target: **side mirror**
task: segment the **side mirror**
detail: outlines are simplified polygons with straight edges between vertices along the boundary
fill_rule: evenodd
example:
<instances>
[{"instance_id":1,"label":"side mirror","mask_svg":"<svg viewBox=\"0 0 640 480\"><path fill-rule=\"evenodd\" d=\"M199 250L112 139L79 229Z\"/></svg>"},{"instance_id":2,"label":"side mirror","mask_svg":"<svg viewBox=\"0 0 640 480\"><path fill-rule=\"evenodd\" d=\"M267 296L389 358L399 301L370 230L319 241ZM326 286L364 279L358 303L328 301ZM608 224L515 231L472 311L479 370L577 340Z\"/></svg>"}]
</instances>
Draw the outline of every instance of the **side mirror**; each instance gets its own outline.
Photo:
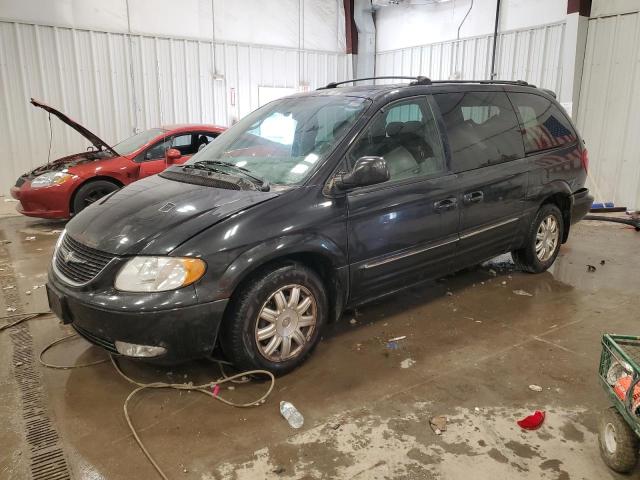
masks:
<instances>
[{"instance_id":1,"label":"side mirror","mask_svg":"<svg viewBox=\"0 0 640 480\"><path fill-rule=\"evenodd\" d=\"M176 149L172 148L171 148L166 151L166 158L168 163L173 163L183 156L182 155L180 151Z\"/></svg>"},{"instance_id":2,"label":"side mirror","mask_svg":"<svg viewBox=\"0 0 640 480\"><path fill-rule=\"evenodd\" d=\"M389 170L386 162L383 157L369 156L365 156L360 158L356 161L352 171L336 177L335 182L335 186L340 189L345 189L353 187L372 185L385 182L389 180L390 176Z\"/></svg>"}]
</instances>

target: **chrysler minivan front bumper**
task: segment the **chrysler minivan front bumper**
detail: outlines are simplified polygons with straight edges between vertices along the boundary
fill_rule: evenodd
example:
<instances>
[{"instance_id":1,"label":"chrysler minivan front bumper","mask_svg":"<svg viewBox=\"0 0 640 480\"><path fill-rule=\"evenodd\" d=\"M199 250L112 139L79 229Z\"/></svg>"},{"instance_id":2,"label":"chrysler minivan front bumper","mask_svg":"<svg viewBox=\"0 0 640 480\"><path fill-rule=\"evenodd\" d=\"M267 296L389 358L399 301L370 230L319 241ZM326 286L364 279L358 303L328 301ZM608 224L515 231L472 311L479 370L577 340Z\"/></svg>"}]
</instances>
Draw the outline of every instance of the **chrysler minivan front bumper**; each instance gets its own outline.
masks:
<instances>
[{"instance_id":1,"label":"chrysler minivan front bumper","mask_svg":"<svg viewBox=\"0 0 640 480\"><path fill-rule=\"evenodd\" d=\"M215 345L217 334L228 300L226 299L175 308L163 309L158 305L150 309L146 304L146 310L132 309L115 310L90 302L91 296L84 293L80 295L60 281L50 269L46 288L50 308L64 323L69 324L84 338L113 354L142 358L168 364L205 356L211 354ZM124 296L133 306L140 296L132 293ZM123 301L123 292L119 292L119 302Z\"/></svg>"}]
</instances>

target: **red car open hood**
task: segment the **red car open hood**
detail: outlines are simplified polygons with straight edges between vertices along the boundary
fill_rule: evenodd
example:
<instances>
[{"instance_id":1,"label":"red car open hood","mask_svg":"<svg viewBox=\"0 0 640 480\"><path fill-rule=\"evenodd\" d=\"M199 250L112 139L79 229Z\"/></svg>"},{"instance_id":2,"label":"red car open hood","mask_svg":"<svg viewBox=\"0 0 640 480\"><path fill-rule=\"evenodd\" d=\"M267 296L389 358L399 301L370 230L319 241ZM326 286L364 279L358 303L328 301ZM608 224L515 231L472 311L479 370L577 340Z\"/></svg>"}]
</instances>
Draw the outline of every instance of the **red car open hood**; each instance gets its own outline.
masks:
<instances>
[{"instance_id":1,"label":"red car open hood","mask_svg":"<svg viewBox=\"0 0 640 480\"><path fill-rule=\"evenodd\" d=\"M60 111L46 104L32 98L31 99L31 104L35 106L43 109L51 114L55 115L55 116L85 137L99 150L108 150L116 156L120 155L109 145L93 133Z\"/></svg>"}]
</instances>

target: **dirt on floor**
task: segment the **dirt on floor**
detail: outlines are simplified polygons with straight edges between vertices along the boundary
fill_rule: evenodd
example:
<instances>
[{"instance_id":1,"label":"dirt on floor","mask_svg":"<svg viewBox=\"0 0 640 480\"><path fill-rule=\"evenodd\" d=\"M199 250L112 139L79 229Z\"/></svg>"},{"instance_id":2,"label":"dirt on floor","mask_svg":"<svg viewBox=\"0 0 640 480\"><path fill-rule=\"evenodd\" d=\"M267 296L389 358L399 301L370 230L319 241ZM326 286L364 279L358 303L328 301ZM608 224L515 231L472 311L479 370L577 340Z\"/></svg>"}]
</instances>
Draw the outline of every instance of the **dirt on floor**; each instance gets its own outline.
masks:
<instances>
[{"instance_id":1,"label":"dirt on floor","mask_svg":"<svg viewBox=\"0 0 640 480\"><path fill-rule=\"evenodd\" d=\"M576 226L552 270L532 276L515 271L507 255L482 266L404 291L346 314L340 323L330 325L314 354L304 366L279 380L264 406L236 410L199 393L159 390L143 392L131 401L130 411L141 438L170 478L196 479L329 478L362 479L619 479L600 460L595 432L600 412L610 405L597 377L602 333L640 334L638 322L640 255L636 254L639 233L624 225L584 221ZM123 402L134 387L117 375L110 363L69 370L46 369L37 363L37 355L47 344L72 332L50 314L0 333L0 478L27 478L49 472L68 472L73 478L102 479L157 478L157 474L138 448L123 417ZM46 310L45 273L62 224L8 215L0 220L0 316ZM142 381L201 382L220 377L219 368L207 359L167 368L121 360L124 372ZM47 362L75 365L107 357L101 350L78 338L52 348L45 356ZM268 384L254 382L223 387L219 395L238 401L258 397ZM301 430L292 430L278 412L281 399L292 402L305 417ZM536 410L546 411L546 420L538 431L523 431L515 422ZM436 414L448 417L447 431L436 436L428 422ZM543 387L539 392L528 389L531 384ZM637 471L625 478L640 478Z\"/></svg>"}]
</instances>

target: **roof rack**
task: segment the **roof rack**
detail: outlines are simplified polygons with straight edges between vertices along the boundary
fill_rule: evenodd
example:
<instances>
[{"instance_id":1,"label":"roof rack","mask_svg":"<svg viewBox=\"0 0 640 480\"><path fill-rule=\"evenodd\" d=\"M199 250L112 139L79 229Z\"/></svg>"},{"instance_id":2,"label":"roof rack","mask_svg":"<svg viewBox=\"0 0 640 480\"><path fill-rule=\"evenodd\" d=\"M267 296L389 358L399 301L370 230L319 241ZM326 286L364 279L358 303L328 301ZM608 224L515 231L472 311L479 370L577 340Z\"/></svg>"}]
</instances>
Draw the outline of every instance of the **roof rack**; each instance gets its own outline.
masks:
<instances>
[{"instance_id":1,"label":"roof rack","mask_svg":"<svg viewBox=\"0 0 640 480\"><path fill-rule=\"evenodd\" d=\"M375 80L392 79L403 79L414 80L408 84L411 85L429 85L432 83L430 79L426 77L422 76L412 77L414 76L379 76L375 77L370 77L360 78L348 80L337 82L332 82L323 87L318 88L318 90L335 88L340 85L349 83L353 83L361 81Z\"/></svg>"},{"instance_id":2,"label":"roof rack","mask_svg":"<svg viewBox=\"0 0 640 480\"><path fill-rule=\"evenodd\" d=\"M433 84L464 84L468 83L487 84L502 84L509 85L528 86L533 88L537 88L536 86L527 82L523 80L517 80L513 81L505 80L435 80L430 82Z\"/></svg>"},{"instance_id":3,"label":"roof rack","mask_svg":"<svg viewBox=\"0 0 640 480\"><path fill-rule=\"evenodd\" d=\"M336 82L332 82L323 87L318 88L318 90L335 88L340 85L362 81L375 80L398 79L405 79L412 80L409 84L410 86L419 85L446 84L498 84L525 86L536 88L536 86L525 81L521 80L510 81L508 80L430 80L428 77L422 76L413 77L409 76L380 76L376 77L372 77L360 78Z\"/></svg>"}]
</instances>

